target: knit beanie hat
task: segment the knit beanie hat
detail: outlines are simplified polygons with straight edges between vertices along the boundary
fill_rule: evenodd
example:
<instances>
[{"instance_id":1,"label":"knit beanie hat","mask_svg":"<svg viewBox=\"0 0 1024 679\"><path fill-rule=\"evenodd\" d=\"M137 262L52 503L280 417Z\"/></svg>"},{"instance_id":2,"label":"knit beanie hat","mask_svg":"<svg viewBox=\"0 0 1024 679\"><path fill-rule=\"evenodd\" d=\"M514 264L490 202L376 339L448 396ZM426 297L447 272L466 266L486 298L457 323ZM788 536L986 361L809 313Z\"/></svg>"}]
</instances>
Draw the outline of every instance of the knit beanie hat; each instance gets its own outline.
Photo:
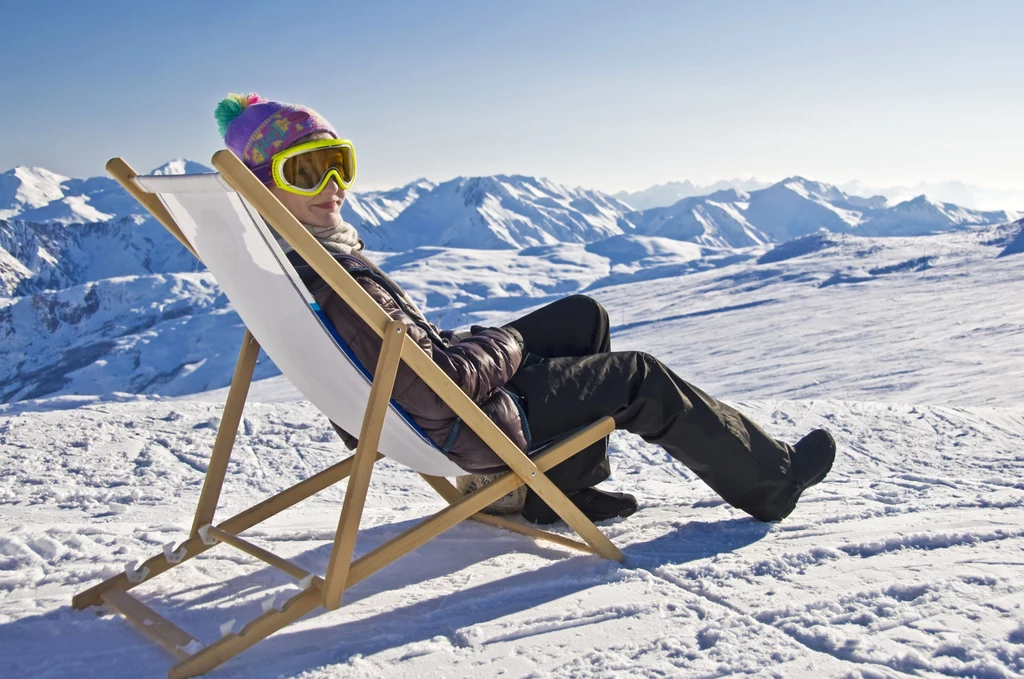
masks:
<instances>
[{"instance_id":1,"label":"knit beanie hat","mask_svg":"<svg viewBox=\"0 0 1024 679\"><path fill-rule=\"evenodd\" d=\"M269 168L271 157L277 152L290 146L301 137L317 132L326 132L337 138L336 130L322 117L314 111L306 107L264 99L255 93L245 95L232 93L219 102L214 113L219 129L227 147L265 183L271 183Z\"/></svg>"}]
</instances>

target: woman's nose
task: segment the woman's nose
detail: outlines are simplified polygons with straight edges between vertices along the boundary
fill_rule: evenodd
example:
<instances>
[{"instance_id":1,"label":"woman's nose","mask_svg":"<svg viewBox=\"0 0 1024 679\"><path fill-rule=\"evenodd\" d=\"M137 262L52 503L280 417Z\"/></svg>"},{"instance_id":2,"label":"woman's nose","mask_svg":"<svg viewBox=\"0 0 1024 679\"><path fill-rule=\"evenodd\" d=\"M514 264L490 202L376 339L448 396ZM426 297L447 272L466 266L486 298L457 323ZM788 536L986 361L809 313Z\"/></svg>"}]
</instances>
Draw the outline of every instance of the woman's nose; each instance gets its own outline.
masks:
<instances>
[{"instance_id":1,"label":"woman's nose","mask_svg":"<svg viewBox=\"0 0 1024 679\"><path fill-rule=\"evenodd\" d=\"M335 178L331 177L325 186L322 192L332 196L335 195L339 196L343 200L345 199L346 193L345 189L342 189Z\"/></svg>"}]
</instances>

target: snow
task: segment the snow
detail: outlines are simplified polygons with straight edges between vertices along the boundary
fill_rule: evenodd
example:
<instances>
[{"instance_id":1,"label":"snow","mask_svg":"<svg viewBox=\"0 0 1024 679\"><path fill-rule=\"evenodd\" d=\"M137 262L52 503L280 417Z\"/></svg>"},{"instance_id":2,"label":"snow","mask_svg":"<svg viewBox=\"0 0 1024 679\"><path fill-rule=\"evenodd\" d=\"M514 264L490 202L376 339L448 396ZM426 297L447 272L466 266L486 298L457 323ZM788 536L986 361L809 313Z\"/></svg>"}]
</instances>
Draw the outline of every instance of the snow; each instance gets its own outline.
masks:
<instances>
[{"instance_id":1,"label":"snow","mask_svg":"<svg viewBox=\"0 0 1024 679\"><path fill-rule=\"evenodd\" d=\"M960 408L829 400L825 401L746 401L738 404L778 436L791 439L813 426L828 426L836 433L841 454L828 481L808 492L795 514L779 524L760 524L719 502L713 493L659 450L621 432L613 435L614 484L642 499L638 514L603 526L627 556L622 566L479 525L461 525L351 590L341 611L312 615L218 670L219 676L611 676L703 676L767 671L780 676L1019 676L1024 669L1024 600L1019 582L1024 562L1024 408ZM219 418L220 404L157 398L79 404L39 402L10 405L0 419L0 496L4 509L0 533L0 644L10 676L152 676L163 672L169 659L119 620L69 609L70 595L185 536ZM324 418L303 402L249 403L241 426L219 514L223 517L339 459L344 451ZM135 590L139 597L203 640L216 640L222 622L254 618L269 595L292 596L297 583L220 546ZM416 475L385 461L377 465L357 553L365 553L442 504ZM336 487L249 534L252 539L314 571L324 570L343 492ZM191 610L186 603L198 594L202 606Z\"/></svg>"},{"instance_id":2,"label":"snow","mask_svg":"<svg viewBox=\"0 0 1024 679\"><path fill-rule=\"evenodd\" d=\"M1024 311L1007 303L1019 286L1019 256L998 257L1020 230L1014 225L913 238L874 239L838 234L815 235L771 250L722 251L672 240L629 235L588 244L557 244L510 251L427 248L378 256L383 266L440 320L499 322L568 292L587 289L610 309L615 347L648 350L713 394L729 399L779 438L792 441L814 427L829 427L840 445L834 470L783 523L762 524L733 509L661 450L621 431L612 436L613 479L605 485L637 494L638 514L601 526L627 556L621 566L482 525L460 525L352 589L339 612L316 612L216 670L223 677L617 676L698 677L744 674L793 677L1023 676L1024 664L1024 353L1020 349ZM230 375L241 329L206 272L108 278L54 293L66 301L95 287L110 310L88 324L133 323L127 309L153 320L176 298L184 311L117 340L140 348L136 359L154 373L180 363L181 397L127 394L118 377L136 374L116 350L72 375L100 395L65 395L0 405L0 653L9 676L149 677L165 672L170 658L114 616L69 608L71 595L186 537L227 390L203 391L211 363ZM218 516L225 517L348 455L327 422L279 376L254 383L239 430ZM141 599L207 643L232 619L239 625L299 591L299 584L221 545L134 591ZM339 486L246 533L251 539L318 573L324 571L344 492ZM357 553L366 553L443 504L417 475L385 459L376 466ZM70 324L58 333L87 335L86 326Z\"/></svg>"}]
</instances>

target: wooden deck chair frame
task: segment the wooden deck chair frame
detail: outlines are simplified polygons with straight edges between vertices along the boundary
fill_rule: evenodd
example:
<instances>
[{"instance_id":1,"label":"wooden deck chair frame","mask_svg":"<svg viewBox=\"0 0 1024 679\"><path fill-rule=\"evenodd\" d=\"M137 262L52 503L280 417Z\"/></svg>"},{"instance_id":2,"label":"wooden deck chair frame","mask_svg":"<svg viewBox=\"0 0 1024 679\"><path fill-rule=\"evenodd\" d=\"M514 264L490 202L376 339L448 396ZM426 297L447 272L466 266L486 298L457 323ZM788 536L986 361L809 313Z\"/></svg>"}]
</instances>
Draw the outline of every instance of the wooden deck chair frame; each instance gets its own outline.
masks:
<instances>
[{"instance_id":1,"label":"wooden deck chair frame","mask_svg":"<svg viewBox=\"0 0 1024 679\"><path fill-rule=\"evenodd\" d=\"M525 456L407 334L403 323L392 321L383 310L231 152L223 149L213 156L213 164L224 180L249 202L383 340L354 455L214 526L215 512L259 350L257 340L246 330L188 539L175 549L169 544L162 553L74 596L73 607L80 609L102 604L119 613L180 660L168 671L171 678L201 675L318 607L337 609L346 589L462 521L472 519L621 562L624 554L545 476L545 471L611 433L615 425L611 417L603 418L532 457ZM374 462L381 457L377 449L399 362L404 360L509 467L509 472L465 497L446 478L420 474L449 505L353 562L352 556ZM299 580L301 589L279 608L270 608L237 631L205 646L127 592L220 543L228 544ZM322 578L238 536L242 532L347 477L348 483L326 572ZM524 484L536 492L585 542L578 541L480 512L483 508ZM106 170L194 255L198 256L158 196L146 191L135 180L136 172L118 157L108 162Z\"/></svg>"}]
</instances>

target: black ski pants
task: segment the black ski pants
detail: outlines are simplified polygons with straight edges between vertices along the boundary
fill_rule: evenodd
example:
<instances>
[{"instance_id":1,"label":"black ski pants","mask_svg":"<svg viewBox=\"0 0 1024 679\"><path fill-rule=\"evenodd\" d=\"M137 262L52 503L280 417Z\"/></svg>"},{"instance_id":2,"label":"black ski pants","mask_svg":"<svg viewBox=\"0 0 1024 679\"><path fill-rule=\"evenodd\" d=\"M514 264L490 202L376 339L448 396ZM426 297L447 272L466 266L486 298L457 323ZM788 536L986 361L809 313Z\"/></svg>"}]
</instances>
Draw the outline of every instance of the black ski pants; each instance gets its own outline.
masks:
<instances>
[{"instance_id":1,"label":"black ski pants","mask_svg":"<svg viewBox=\"0 0 1024 679\"><path fill-rule=\"evenodd\" d=\"M611 352L609 315L597 301L580 294L561 299L508 324L522 334L526 356L521 366L507 386L521 396L534 446L566 435L605 416L613 416L617 429L625 429L662 448L693 471L727 502L763 521L780 520L793 510L801 488L790 474L792 446L775 440L745 415L690 385L655 358L641 351ZM610 477L605 439L551 469L547 475L564 493L592 486Z\"/></svg>"}]
</instances>

